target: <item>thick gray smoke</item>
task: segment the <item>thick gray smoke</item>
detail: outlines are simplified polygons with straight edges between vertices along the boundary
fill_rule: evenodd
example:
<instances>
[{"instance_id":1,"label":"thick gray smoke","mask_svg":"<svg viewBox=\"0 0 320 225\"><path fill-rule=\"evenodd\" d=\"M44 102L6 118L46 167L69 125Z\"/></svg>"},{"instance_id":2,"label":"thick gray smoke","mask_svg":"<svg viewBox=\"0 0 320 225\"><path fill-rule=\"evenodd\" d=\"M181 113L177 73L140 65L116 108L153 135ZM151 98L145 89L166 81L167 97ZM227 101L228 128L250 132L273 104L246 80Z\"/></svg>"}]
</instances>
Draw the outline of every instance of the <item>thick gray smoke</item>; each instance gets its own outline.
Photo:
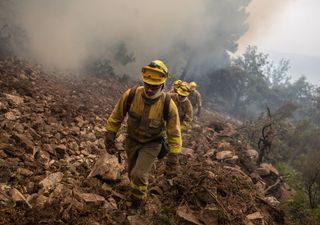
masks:
<instances>
[{"instance_id":1,"label":"thick gray smoke","mask_svg":"<svg viewBox=\"0 0 320 225\"><path fill-rule=\"evenodd\" d=\"M109 60L117 73L126 73L135 76L139 74L140 67L153 59L163 59L169 66L175 77L179 76L187 66L189 75L200 75L207 72L216 67L222 67L229 63L228 51L233 52L237 50L236 42L243 35L247 28L245 24L246 14L245 9L251 0L178 0L174 1L168 0L157 1L151 0L66 0L10 0L2 1L0 27L7 23L11 29L19 30L24 36L22 48L21 46L16 47L16 53L33 58L46 65L67 69L80 69L94 58L104 57ZM125 53L129 55L128 60L119 60L119 45Z\"/></svg>"}]
</instances>

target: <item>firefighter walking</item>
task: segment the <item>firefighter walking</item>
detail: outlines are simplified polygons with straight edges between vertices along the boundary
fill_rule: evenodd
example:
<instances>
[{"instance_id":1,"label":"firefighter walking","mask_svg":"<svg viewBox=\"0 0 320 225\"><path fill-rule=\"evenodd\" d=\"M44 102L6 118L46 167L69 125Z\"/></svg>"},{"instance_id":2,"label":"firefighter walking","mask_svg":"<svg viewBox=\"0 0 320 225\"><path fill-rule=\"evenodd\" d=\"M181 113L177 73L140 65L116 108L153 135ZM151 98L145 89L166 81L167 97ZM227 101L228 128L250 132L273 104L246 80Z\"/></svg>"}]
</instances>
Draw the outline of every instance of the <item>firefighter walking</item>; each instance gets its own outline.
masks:
<instances>
[{"instance_id":1,"label":"firefighter walking","mask_svg":"<svg viewBox=\"0 0 320 225\"><path fill-rule=\"evenodd\" d=\"M196 90L197 86L196 82L192 81L194 82L190 82L191 92L188 98L190 101L193 107L193 111L195 115L200 116L202 105L201 95L197 89Z\"/></svg>"},{"instance_id":2,"label":"firefighter walking","mask_svg":"<svg viewBox=\"0 0 320 225\"><path fill-rule=\"evenodd\" d=\"M105 127L106 129L105 141L106 149L109 154L115 154L117 151L114 146L115 137L127 113L128 114L127 139L126 138L125 148L128 160L128 174L130 181L131 190L130 195L133 208L139 208L147 195L148 176L153 164L161 150L164 135L166 135L169 148L168 160L166 162L166 169L168 174L175 173L177 162L177 156L181 151L181 147L182 143L179 116L177 108L174 102L163 91L164 85L169 75L167 66L160 60L156 60L142 68L141 78L143 82L143 86L136 87L133 94L133 89L127 90L120 98L108 119ZM165 101L168 105L167 116L164 115Z\"/></svg>"},{"instance_id":3,"label":"firefighter walking","mask_svg":"<svg viewBox=\"0 0 320 225\"><path fill-rule=\"evenodd\" d=\"M175 92L177 93L172 93L170 94L178 109L181 127L182 132L183 131L187 131L193 119L193 112L192 105L188 97L191 93L191 89L190 85L186 82L179 81L181 82L178 83L180 84L175 87Z\"/></svg>"}]
</instances>

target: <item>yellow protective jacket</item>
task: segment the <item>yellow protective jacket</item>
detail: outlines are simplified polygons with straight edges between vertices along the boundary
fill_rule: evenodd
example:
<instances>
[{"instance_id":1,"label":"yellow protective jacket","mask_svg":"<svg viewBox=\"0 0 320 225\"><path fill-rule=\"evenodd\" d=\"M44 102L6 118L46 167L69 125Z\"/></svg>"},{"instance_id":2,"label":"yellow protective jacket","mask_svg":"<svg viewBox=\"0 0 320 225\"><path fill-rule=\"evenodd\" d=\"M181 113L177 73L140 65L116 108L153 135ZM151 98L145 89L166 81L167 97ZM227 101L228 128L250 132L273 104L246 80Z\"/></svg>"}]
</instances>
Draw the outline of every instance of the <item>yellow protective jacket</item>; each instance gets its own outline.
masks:
<instances>
[{"instance_id":1,"label":"yellow protective jacket","mask_svg":"<svg viewBox=\"0 0 320 225\"><path fill-rule=\"evenodd\" d=\"M195 110L202 107L202 104L201 95L198 90L195 90L189 94L188 98L190 101L192 105L194 110Z\"/></svg>"},{"instance_id":2,"label":"yellow protective jacket","mask_svg":"<svg viewBox=\"0 0 320 225\"><path fill-rule=\"evenodd\" d=\"M170 100L169 109L168 121L165 121L163 117L163 110L165 98L165 93L162 93L158 99L149 99L145 97L144 91L144 87L140 85L136 90L135 96L128 112L128 128L127 126L128 137L138 142L143 143L158 140L166 133L170 152L175 153L180 153L182 144L180 124L178 112L177 108L173 100ZM130 89L123 94L113 110L107 121L105 128L109 131L114 132L118 131L125 116L124 113L124 108L129 95Z\"/></svg>"},{"instance_id":3,"label":"yellow protective jacket","mask_svg":"<svg viewBox=\"0 0 320 225\"><path fill-rule=\"evenodd\" d=\"M178 94L174 93L169 93L171 97L175 103L178 109L180 121L181 126L181 130L187 130L191 123L193 119L193 110L192 105L189 99L188 98L183 102L179 101L179 99Z\"/></svg>"}]
</instances>

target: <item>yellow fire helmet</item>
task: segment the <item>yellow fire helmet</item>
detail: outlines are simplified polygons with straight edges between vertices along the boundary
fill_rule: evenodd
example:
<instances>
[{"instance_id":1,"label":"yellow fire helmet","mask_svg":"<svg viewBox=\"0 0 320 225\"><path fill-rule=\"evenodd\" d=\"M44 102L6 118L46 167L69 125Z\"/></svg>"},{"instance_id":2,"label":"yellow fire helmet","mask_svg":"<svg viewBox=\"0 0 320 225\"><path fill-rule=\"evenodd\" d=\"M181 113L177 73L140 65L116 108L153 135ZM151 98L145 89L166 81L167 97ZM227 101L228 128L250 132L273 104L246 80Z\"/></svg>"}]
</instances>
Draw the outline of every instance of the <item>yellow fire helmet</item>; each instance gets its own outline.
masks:
<instances>
[{"instance_id":1,"label":"yellow fire helmet","mask_svg":"<svg viewBox=\"0 0 320 225\"><path fill-rule=\"evenodd\" d=\"M181 80L177 80L175 81L174 81L172 86L175 92L177 92L177 90L176 90L182 82Z\"/></svg>"},{"instance_id":2,"label":"yellow fire helmet","mask_svg":"<svg viewBox=\"0 0 320 225\"><path fill-rule=\"evenodd\" d=\"M179 86L177 88L177 92L179 95L187 97L190 93L191 92L191 88L189 84L186 82L181 82Z\"/></svg>"},{"instance_id":3,"label":"yellow fire helmet","mask_svg":"<svg viewBox=\"0 0 320 225\"><path fill-rule=\"evenodd\" d=\"M181 83L183 82L180 80L176 80L176 82L175 80L173 84L176 86L177 86Z\"/></svg>"},{"instance_id":4,"label":"yellow fire helmet","mask_svg":"<svg viewBox=\"0 0 320 225\"><path fill-rule=\"evenodd\" d=\"M141 75L143 82L144 82L151 85L160 85L164 83L166 83L165 82L169 76L168 69L166 65L160 60L154 60L156 61L152 61L149 65L143 67L142 70L142 77Z\"/></svg>"},{"instance_id":5,"label":"yellow fire helmet","mask_svg":"<svg viewBox=\"0 0 320 225\"><path fill-rule=\"evenodd\" d=\"M197 85L196 82L192 81L191 83L190 81L190 87L194 89L198 86Z\"/></svg>"}]
</instances>

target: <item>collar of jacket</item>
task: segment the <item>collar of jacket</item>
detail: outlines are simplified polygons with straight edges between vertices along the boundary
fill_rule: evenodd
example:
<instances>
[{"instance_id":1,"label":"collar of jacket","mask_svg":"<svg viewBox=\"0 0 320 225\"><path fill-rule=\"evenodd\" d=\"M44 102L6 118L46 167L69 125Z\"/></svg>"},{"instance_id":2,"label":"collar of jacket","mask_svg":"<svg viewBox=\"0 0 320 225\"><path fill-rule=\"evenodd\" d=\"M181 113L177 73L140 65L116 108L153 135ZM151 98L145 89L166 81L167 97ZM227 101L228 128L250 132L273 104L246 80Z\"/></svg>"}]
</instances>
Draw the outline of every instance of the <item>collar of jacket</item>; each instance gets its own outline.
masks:
<instances>
[{"instance_id":1,"label":"collar of jacket","mask_svg":"<svg viewBox=\"0 0 320 225\"><path fill-rule=\"evenodd\" d=\"M142 93L142 97L145 104L151 105L157 102L160 98L163 92L164 91L160 91L158 95L158 93L154 96L156 97L152 96L152 98L148 97L145 93L145 92Z\"/></svg>"},{"instance_id":2,"label":"collar of jacket","mask_svg":"<svg viewBox=\"0 0 320 225\"><path fill-rule=\"evenodd\" d=\"M187 97L182 100L179 99L181 98L178 98L179 103L180 102L184 102L187 101Z\"/></svg>"}]
</instances>

